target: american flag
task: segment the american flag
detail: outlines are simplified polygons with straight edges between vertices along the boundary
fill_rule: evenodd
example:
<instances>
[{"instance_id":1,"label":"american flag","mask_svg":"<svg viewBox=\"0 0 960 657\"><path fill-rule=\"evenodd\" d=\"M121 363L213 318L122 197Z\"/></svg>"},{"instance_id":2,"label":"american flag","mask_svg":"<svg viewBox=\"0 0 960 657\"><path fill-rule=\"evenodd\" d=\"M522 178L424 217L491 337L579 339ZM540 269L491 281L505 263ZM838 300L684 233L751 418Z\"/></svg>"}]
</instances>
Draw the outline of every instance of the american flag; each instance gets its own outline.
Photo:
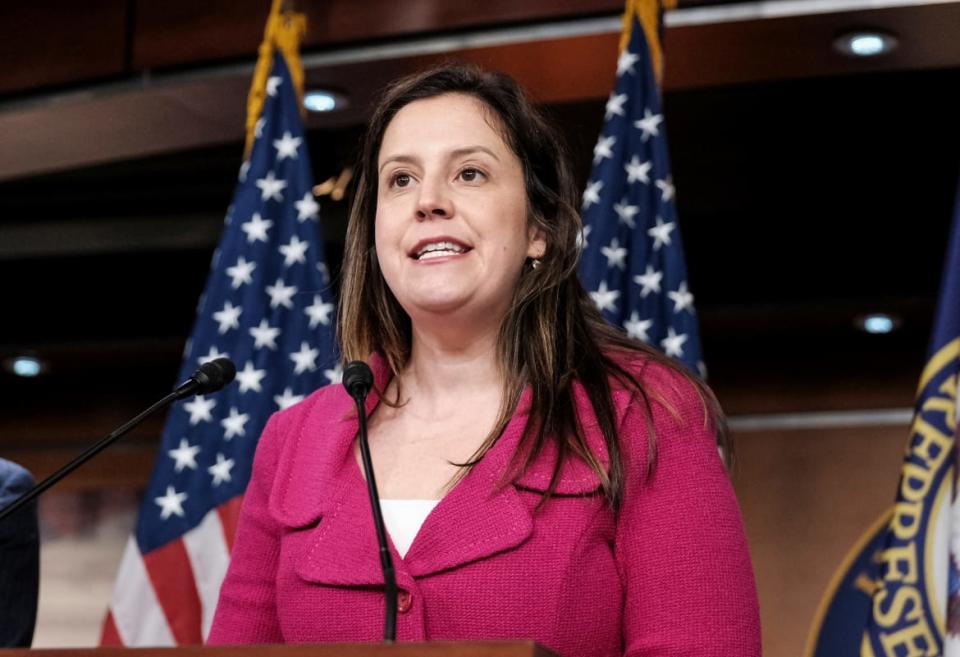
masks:
<instances>
[{"instance_id":1,"label":"american flag","mask_svg":"<svg viewBox=\"0 0 960 657\"><path fill-rule=\"evenodd\" d=\"M315 389L341 379L332 330L333 308L310 167L296 92L284 57L276 51L266 83L266 95L249 158L241 165L239 179L206 285L178 379L187 379L201 363L226 355L237 364L236 382L216 394L181 401L170 410L155 467L121 564L101 642L105 645L172 645L201 643L208 633L228 561L241 498L249 479L256 442L270 414L296 402Z\"/></svg>"},{"instance_id":2,"label":"american flag","mask_svg":"<svg viewBox=\"0 0 960 657\"><path fill-rule=\"evenodd\" d=\"M637 14L636 3L630 2L625 21L629 36L618 57L616 85L606 104L604 125L593 151L593 167L582 201L584 225L579 277L608 322L623 327L629 336L653 345L703 375L697 319L688 280L679 229L661 104L650 50Z\"/></svg>"}]
</instances>

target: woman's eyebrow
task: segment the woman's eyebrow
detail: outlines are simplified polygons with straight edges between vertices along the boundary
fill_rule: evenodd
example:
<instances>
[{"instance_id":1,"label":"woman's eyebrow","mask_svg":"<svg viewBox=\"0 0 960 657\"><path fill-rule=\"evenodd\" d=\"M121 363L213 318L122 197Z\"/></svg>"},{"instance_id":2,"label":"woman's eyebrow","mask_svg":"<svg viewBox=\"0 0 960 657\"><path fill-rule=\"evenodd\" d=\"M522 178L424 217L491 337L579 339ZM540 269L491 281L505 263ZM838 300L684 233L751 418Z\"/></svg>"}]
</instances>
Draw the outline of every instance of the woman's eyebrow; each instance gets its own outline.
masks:
<instances>
[{"instance_id":1,"label":"woman's eyebrow","mask_svg":"<svg viewBox=\"0 0 960 657\"><path fill-rule=\"evenodd\" d=\"M418 162L417 158L409 155L399 154L392 156L388 157L379 167L378 172L382 172L384 167L392 162L398 162L411 164L415 164Z\"/></svg>"},{"instance_id":2,"label":"woman's eyebrow","mask_svg":"<svg viewBox=\"0 0 960 657\"><path fill-rule=\"evenodd\" d=\"M479 145L473 145L456 149L450 152L449 159L455 159L479 152L486 153L494 159L499 162L500 158L489 148ZM378 171L382 172L383 168L389 164L394 162L398 162L410 164L415 164L419 163L419 159L411 155L401 154L391 156L384 160L379 167Z\"/></svg>"},{"instance_id":3,"label":"woman's eyebrow","mask_svg":"<svg viewBox=\"0 0 960 657\"><path fill-rule=\"evenodd\" d=\"M475 145L457 149L451 152L451 157L454 158L472 154L476 152L482 152L489 155L499 162L500 158L490 149L479 145Z\"/></svg>"}]
</instances>

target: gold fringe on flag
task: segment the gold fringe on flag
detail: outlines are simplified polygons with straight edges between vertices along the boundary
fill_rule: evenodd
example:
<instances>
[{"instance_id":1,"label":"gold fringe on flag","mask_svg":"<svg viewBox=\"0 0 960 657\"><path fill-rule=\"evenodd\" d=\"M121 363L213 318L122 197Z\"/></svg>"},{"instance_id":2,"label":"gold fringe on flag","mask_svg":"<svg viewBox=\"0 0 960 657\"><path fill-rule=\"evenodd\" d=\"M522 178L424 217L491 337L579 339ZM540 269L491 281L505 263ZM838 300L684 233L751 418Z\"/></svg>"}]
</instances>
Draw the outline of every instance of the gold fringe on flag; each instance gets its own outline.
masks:
<instances>
[{"instance_id":1,"label":"gold fringe on flag","mask_svg":"<svg viewBox=\"0 0 960 657\"><path fill-rule=\"evenodd\" d=\"M296 90L302 113L304 75L299 53L300 43L306 32L306 19L303 14L292 11L288 0L272 0L271 10L266 24L264 38L258 50L258 59L248 97L244 159L248 159L255 136L255 126L265 103L267 80L272 66L274 50L278 49L284 57Z\"/></svg>"},{"instance_id":2,"label":"gold fringe on flag","mask_svg":"<svg viewBox=\"0 0 960 657\"><path fill-rule=\"evenodd\" d=\"M632 29L633 19L635 15L643 29L652 59L653 69L658 83L662 83L663 63L662 45L660 39L660 20L662 11L676 8L678 0L626 0L620 44L620 52L628 46Z\"/></svg>"}]
</instances>

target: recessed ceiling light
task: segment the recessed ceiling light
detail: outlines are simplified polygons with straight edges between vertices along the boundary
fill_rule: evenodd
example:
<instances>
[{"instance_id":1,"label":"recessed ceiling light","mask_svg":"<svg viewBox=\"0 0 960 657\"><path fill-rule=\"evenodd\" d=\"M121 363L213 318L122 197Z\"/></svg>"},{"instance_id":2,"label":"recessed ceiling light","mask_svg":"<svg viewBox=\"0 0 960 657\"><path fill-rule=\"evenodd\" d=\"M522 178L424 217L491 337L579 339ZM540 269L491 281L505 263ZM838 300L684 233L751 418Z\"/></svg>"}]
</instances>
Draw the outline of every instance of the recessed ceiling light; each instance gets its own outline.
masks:
<instances>
[{"instance_id":1,"label":"recessed ceiling light","mask_svg":"<svg viewBox=\"0 0 960 657\"><path fill-rule=\"evenodd\" d=\"M16 375L22 377L30 378L38 376L46 370L46 364L38 358L31 356L20 356L8 359L3 363L6 369Z\"/></svg>"},{"instance_id":2,"label":"recessed ceiling light","mask_svg":"<svg viewBox=\"0 0 960 657\"><path fill-rule=\"evenodd\" d=\"M895 316L883 313L873 313L856 318L856 322L857 327L866 332L872 334L887 334L892 332L900 326L901 320Z\"/></svg>"},{"instance_id":3,"label":"recessed ceiling light","mask_svg":"<svg viewBox=\"0 0 960 657\"><path fill-rule=\"evenodd\" d=\"M329 112L347 107L349 103L347 97L343 94L330 90L317 89L308 91L304 94L304 105L310 112Z\"/></svg>"},{"instance_id":4,"label":"recessed ceiling light","mask_svg":"<svg viewBox=\"0 0 960 657\"><path fill-rule=\"evenodd\" d=\"M897 38L891 34L877 31L857 31L843 34L834 41L834 47L843 54L855 57L872 57L888 53L897 46Z\"/></svg>"}]
</instances>

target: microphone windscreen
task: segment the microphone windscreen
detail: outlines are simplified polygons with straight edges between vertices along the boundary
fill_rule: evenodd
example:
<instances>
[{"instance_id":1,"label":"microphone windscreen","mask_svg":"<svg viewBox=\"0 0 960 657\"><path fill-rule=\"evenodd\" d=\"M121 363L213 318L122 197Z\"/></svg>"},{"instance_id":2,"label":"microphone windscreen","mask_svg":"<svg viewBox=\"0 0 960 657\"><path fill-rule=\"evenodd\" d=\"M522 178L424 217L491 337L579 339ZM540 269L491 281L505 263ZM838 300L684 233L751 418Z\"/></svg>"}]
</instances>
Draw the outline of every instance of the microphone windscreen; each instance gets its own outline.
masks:
<instances>
[{"instance_id":1,"label":"microphone windscreen","mask_svg":"<svg viewBox=\"0 0 960 657\"><path fill-rule=\"evenodd\" d=\"M197 393L202 394L206 394L218 391L231 382L232 382L236 374L236 368L233 362L227 358L217 358L217 359L203 363L192 377L199 385Z\"/></svg>"},{"instance_id":2,"label":"microphone windscreen","mask_svg":"<svg viewBox=\"0 0 960 657\"><path fill-rule=\"evenodd\" d=\"M342 382L344 386L350 395L355 398L365 398L369 392L373 384L373 375L371 370L367 364L362 361L356 360L348 363L344 368Z\"/></svg>"}]
</instances>

